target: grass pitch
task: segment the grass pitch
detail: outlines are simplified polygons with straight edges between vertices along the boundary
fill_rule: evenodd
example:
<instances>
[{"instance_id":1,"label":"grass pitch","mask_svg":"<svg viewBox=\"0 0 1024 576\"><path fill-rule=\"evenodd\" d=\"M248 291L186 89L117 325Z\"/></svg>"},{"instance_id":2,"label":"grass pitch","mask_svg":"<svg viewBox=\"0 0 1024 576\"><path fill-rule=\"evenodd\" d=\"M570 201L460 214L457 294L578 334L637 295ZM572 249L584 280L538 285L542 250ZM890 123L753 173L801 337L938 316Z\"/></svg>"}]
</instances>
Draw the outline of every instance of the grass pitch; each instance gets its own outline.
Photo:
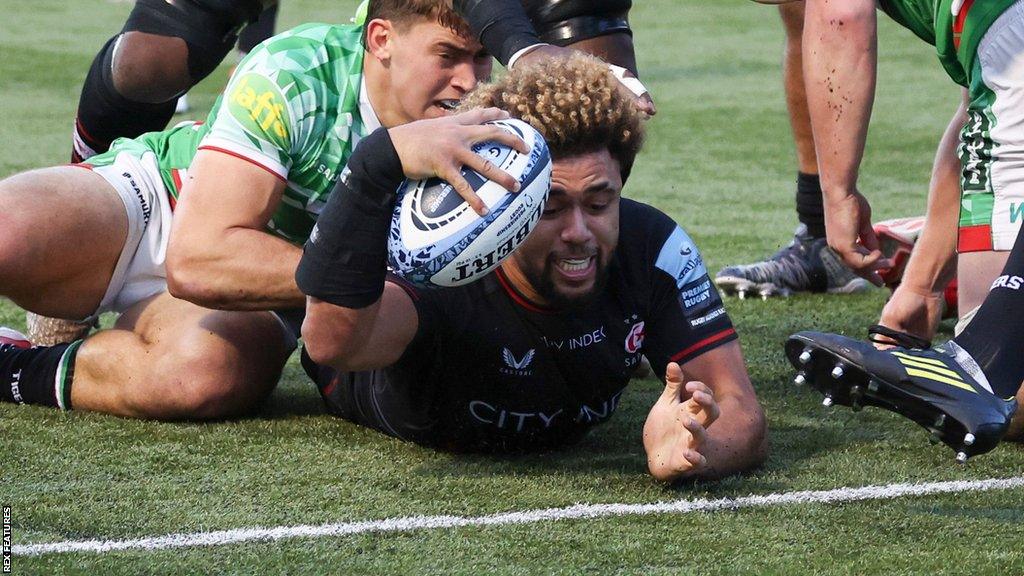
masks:
<instances>
[{"instance_id":1,"label":"grass pitch","mask_svg":"<svg viewBox=\"0 0 1024 576\"><path fill-rule=\"evenodd\" d=\"M0 405L0 503L12 509L14 543L18 545L88 539L120 539L260 526L289 526L443 514L470 516L590 503L648 503L667 500L730 497L877 484L1015 477L1024 469L1024 449L1008 443L962 467L954 464L951 450L927 444L925 433L897 416L873 409L859 414L821 408L818 394L793 388L781 347L786 334L811 327L858 336L877 318L885 293L849 297L804 297L766 302L727 300L771 428L771 457L762 470L719 482L663 487L646 476L640 434L642 422L661 385L651 380L630 385L617 416L571 450L510 458L446 455L396 441L323 414L318 396L294 361L267 405L253 418L213 424L169 424L130 421L99 415ZM15 556L14 574L356 573L895 574L969 573L1003 575L1024 573L1024 489L840 504L809 504L675 515L629 516L481 528L457 528L236 544L217 547ZM643 76L660 109L626 192L673 215L699 243L712 273L723 265L759 259L787 241L795 224L792 201L795 166L780 80L782 31L774 8L740 1L648 0L637 2L631 16ZM5 21L0 30L0 175L67 161L78 91L94 52L122 25L131 4L111 1L3 0ZM879 219L922 212L934 148L960 94L944 76L931 48L881 17L879 90L861 181ZM280 29L306 21L346 21L356 0L284 0ZM227 64L189 95L197 116L205 114L225 80ZM0 324L23 328L22 312L6 301L0 303Z\"/></svg>"}]
</instances>

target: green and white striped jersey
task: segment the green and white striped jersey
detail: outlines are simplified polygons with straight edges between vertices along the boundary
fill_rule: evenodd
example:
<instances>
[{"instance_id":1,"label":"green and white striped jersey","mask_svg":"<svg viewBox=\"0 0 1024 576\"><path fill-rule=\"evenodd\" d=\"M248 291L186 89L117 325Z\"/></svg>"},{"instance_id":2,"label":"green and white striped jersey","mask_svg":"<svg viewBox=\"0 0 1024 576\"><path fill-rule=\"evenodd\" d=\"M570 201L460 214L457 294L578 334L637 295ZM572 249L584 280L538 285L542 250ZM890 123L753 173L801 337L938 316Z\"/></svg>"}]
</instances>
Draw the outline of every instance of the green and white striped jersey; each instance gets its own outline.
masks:
<instances>
[{"instance_id":1,"label":"green and white striped jersey","mask_svg":"<svg viewBox=\"0 0 1024 576\"><path fill-rule=\"evenodd\" d=\"M979 42L989 27L1015 0L879 0L878 5L889 16L927 42L936 46L937 54L944 68L954 81L968 87Z\"/></svg>"},{"instance_id":2,"label":"green and white striped jersey","mask_svg":"<svg viewBox=\"0 0 1024 576\"><path fill-rule=\"evenodd\" d=\"M97 165L112 162L118 152L154 152L173 205L177 199L183 178L198 149L215 150L235 156L266 169L286 183L283 200L267 226L273 233L296 244L306 241L320 210L358 140L379 123L367 105L367 119L360 112L363 53L360 27L308 23L273 37L253 49L239 64L224 93L218 98L205 123L184 123L164 131L145 134L133 140L118 139L107 153L91 158L87 163Z\"/></svg>"}]
</instances>

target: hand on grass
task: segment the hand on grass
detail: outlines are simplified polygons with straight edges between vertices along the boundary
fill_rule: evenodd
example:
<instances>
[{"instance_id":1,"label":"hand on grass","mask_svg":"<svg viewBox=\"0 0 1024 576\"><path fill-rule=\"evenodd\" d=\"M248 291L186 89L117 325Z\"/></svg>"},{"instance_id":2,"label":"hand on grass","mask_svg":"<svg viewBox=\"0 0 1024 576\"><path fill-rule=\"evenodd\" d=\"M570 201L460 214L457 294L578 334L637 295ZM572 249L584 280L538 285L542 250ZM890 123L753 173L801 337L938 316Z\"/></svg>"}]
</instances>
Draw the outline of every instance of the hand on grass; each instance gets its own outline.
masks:
<instances>
[{"instance_id":1,"label":"hand on grass","mask_svg":"<svg viewBox=\"0 0 1024 576\"><path fill-rule=\"evenodd\" d=\"M707 461L701 449L707 438L707 428L718 418L720 411L712 391L704 382L696 381L684 382L684 374L677 363L671 362L667 366L665 389L651 410L644 425L643 440L648 460L649 472L657 479L665 482L701 473L707 466Z\"/></svg>"}]
</instances>

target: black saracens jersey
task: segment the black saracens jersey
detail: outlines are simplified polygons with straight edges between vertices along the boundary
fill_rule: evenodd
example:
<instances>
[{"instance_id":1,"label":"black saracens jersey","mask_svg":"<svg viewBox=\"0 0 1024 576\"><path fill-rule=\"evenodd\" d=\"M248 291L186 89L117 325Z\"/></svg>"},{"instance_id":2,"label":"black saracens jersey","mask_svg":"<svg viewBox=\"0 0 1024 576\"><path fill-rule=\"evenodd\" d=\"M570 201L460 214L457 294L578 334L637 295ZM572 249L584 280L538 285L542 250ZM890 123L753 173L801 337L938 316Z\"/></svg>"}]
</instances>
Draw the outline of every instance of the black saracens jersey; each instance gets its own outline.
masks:
<instances>
[{"instance_id":1,"label":"black saracens jersey","mask_svg":"<svg viewBox=\"0 0 1024 576\"><path fill-rule=\"evenodd\" d=\"M400 438L452 450L526 450L572 442L612 415L642 353L662 379L668 361L683 363L737 337L695 244L668 216L647 205L623 198L620 207L620 236L603 292L586 308L569 312L539 308L518 294L500 270L464 288L418 290L393 277L411 296L419 315L419 330L399 361L386 369L337 375L306 362L332 413Z\"/></svg>"}]
</instances>

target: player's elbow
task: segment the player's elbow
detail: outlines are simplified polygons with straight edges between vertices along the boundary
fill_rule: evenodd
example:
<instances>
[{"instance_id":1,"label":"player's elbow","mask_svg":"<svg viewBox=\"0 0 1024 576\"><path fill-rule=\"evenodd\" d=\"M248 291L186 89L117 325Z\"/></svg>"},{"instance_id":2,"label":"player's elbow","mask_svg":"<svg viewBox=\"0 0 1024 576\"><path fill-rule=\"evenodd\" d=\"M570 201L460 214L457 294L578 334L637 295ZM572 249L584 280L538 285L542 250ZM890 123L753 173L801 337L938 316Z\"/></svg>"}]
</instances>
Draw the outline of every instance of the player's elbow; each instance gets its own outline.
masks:
<instances>
[{"instance_id":1,"label":"player's elbow","mask_svg":"<svg viewBox=\"0 0 1024 576\"><path fill-rule=\"evenodd\" d=\"M220 295L209 278L185 266L173 265L169 259L166 267L167 277L167 285L168 293L175 298L187 301L208 308L215 309L220 308L226 299Z\"/></svg>"},{"instance_id":2,"label":"player's elbow","mask_svg":"<svg viewBox=\"0 0 1024 576\"><path fill-rule=\"evenodd\" d=\"M755 403L748 417L748 437L747 456L748 468L754 468L762 466L767 461L769 449L767 421L763 411L759 404Z\"/></svg>"},{"instance_id":3,"label":"player's elbow","mask_svg":"<svg viewBox=\"0 0 1024 576\"><path fill-rule=\"evenodd\" d=\"M240 294L225 294L217 280L219 275L203 267L206 260L192 250L172 241L168 247L165 265L168 293L172 296L210 309L220 309L239 298Z\"/></svg>"}]
</instances>

